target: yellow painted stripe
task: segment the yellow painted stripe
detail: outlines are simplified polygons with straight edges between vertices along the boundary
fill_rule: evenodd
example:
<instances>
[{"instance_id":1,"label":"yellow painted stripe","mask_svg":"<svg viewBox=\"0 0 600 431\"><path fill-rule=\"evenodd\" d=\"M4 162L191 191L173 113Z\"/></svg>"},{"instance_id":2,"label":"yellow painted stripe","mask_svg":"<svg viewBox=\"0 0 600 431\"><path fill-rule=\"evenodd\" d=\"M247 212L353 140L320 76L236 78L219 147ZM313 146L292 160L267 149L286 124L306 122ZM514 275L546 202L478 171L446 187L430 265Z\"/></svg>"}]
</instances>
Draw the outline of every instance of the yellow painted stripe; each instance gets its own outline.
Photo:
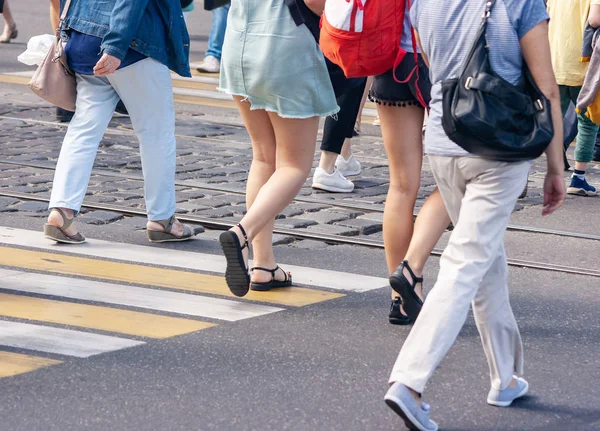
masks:
<instances>
[{"instance_id":1,"label":"yellow painted stripe","mask_svg":"<svg viewBox=\"0 0 600 431\"><path fill-rule=\"evenodd\" d=\"M31 78L18 76L4 75L0 74L0 82L4 83L15 84L26 85L29 83L30 79Z\"/></svg>"},{"instance_id":2,"label":"yellow painted stripe","mask_svg":"<svg viewBox=\"0 0 600 431\"><path fill-rule=\"evenodd\" d=\"M215 324L188 319L178 318L112 308L74 303L8 294L0 294L0 315L9 317L81 327L150 338L166 338L193 332L216 326Z\"/></svg>"},{"instance_id":3,"label":"yellow painted stripe","mask_svg":"<svg viewBox=\"0 0 600 431\"><path fill-rule=\"evenodd\" d=\"M180 95L174 95L174 102L199 105L205 106L225 108L232 109L237 109L234 101L230 100L214 99L201 97Z\"/></svg>"},{"instance_id":4,"label":"yellow painted stripe","mask_svg":"<svg viewBox=\"0 0 600 431\"><path fill-rule=\"evenodd\" d=\"M0 351L0 378L12 376L29 372L42 368L62 363L61 361L45 358L43 358L8 352L4 352Z\"/></svg>"},{"instance_id":5,"label":"yellow painted stripe","mask_svg":"<svg viewBox=\"0 0 600 431\"><path fill-rule=\"evenodd\" d=\"M218 84L205 83L189 80L179 79L175 78L173 81L173 86L176 88L181 88L196 89L210 91L217 91Z\"/></svg>"},{"instance_id":6,"label":"yellow painted stripe","mask_svg":"<svg viewBox=\"0 0 600 431\"><path fill-rule=\"evenodd\" d=\"M82 276L105 280L110 280L150 286L162 287L186 291L234 297L227 287L224 277L133 264L113 262L27 250L5 247L0 247L0 263L5 266L76 276ZM249 292L244 299L291 306L302 306L346 296L342 294L303 288L294 287L285 289L279 289L268 292ZM211 268L201 268L202 262L199 262L199 270ZM157 259L162 251L157 250Z\"/></svg>"}]
</instances>

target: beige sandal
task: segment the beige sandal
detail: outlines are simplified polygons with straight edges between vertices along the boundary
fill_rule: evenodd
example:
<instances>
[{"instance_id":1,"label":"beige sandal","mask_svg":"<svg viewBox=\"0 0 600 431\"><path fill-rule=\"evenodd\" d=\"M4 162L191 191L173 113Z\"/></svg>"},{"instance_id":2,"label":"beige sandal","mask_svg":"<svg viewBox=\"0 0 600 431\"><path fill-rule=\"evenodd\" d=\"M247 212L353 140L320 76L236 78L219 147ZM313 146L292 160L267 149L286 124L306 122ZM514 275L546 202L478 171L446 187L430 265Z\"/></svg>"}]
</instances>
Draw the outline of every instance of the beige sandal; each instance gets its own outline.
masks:
<instances>
[{"instance_id":1,"label":"beige sandal","mask_svg":"<svg viewBox=\"0 0 600 431\"><path fill-rule=\"evenodd\" d=\"M152 220L152 221L160 224L164 227L164 231L159 231L147 229L148 240L153 243L186 241L188 240L202 231L201 229L196 229L186 224L182 224L183 228L183 234L179 237L170 232L176 220L175 214L171 218L163 220Z\"/></svg>"},{"instance_id":2,"label":"beige sandal","mask_svg":"<svg viewBox=\"0 0 600 431\"><path fill-rule=\"evenodd\" d=\"M11 39L16 39L18 35L18 30L15 23L12 27L8 27L5 31L0 37L0 43L10 43ZM8 30L8 33L6 33L6 30Z\"/></svg>"},{"instance_id":3,"label":"beige sandal","mask_svg":"<svg viewBox=\"0 0 600 431\"><path fill-rule=\"evenodd\" d=\"M65 213L59 208L53 208L52 211L58 212L61 216L63 220L63 224L62 227L57 227L53 225L46 223L44 226L44 233L46 238L53 240L59 243L74 244L80 244L85 242L85 238L79 232L74 235L70 235L66 234L65 230L69 228L74 221L75 217L72 219L68 219Z\"/></svg>"}]
</instances>

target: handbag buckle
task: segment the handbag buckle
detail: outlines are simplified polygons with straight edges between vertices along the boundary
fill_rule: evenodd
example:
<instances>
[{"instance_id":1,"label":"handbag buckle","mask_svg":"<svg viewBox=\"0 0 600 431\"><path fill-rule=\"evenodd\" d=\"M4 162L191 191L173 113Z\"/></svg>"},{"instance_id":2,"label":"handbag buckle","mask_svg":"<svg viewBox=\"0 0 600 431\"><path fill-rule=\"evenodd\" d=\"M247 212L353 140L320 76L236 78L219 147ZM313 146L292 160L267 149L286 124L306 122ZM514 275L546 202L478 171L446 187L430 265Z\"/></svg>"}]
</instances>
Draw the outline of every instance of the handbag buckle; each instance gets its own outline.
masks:
<instances>
[{"instance_id":1,"label":"handbag buckle","mask_svg":"<svg viewBox=\"0 0 600 431\"><path fill-rule=\"evenodd\" d=\"M473 80L473 77L468 77L464 85L467 90L469 90L471 89L471 85Z\"/></svg>"},{"instance_id":2,"label":"handbag buckle","mask_svg":"<svg viewBox=\"0 0 600 431\"><path fill-rule=\"evenodd\" d=\"M544 109L544 107L542 101L539 99L538 98L535 102L535 106L538 111L543 111Z\"/></svg>"}]
</instances>

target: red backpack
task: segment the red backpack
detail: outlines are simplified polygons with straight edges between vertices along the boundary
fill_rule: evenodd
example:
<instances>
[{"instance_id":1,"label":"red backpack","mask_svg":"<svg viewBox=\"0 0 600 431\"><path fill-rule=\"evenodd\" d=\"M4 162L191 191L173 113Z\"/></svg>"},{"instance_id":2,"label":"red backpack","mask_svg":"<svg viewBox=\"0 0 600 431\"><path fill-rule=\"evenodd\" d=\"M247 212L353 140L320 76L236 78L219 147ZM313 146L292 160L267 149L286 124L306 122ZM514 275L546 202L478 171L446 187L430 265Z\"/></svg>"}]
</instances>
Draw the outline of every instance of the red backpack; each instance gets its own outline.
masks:
<instances>
[{"instance_id":1,"label":"red backpack","mask_svg":"<svg viewBox=\"0 0 600 431\"><path fill-rule=\"evenodd\" d=\"M320 45L323 54L331 61L341 67L348 78L352 78L378 75L398 66L404 58L407 52L401 48L400 43L403 33L406 4L411 5L411 0L326 0L325 7L321 22ZM403 83L408 82L414 73L419 74L416 66ZM416 61L417 57L416 41L413 33L413 50ZM424 100L420 102L425 106Z\"/></svg>"}]
</instances>

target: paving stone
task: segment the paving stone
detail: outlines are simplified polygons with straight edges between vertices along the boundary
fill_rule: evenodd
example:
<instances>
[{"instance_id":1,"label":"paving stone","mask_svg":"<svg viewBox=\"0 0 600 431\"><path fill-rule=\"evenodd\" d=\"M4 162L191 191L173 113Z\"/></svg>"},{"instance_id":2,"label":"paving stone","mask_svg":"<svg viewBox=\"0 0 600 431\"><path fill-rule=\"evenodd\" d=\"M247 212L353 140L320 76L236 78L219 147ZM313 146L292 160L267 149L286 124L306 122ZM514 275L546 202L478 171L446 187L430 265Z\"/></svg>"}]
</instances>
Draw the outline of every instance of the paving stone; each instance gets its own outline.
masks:
<instances>
[{"instance_id":1,"label":"paving stone","mask_svg":"<svg viewBox=\"0 0 600 431\"><path fill-rule=\"evenodd\" d=\"M282 219L276 220L275 224L276 228L283 229L292 229L305 228L309 226L315 225L319 224L316 221L303 219L293 218Z\"/></svg>"},{"instance_id":2,"label":"paving stone","mask_svg":"<svg viewBox=\"0 0 600 431\"><path fill-rule=\"evenodd\" d=\"M320 224L333 224L333 223L349 219L350 217L341 213L325 211L316 212L296 217L288 218L288 220L312 220L317 222Z\"/></svg>"},{"instance_id":3,"label":"paving stone","mask_svg":"<svg viewBox=\"0 0 600 431\"><path fill-rule=\"evenodd\" d=\"M19 211L23 211L35 213L48 211L48 203L44 202L31 201L27 201L19 204L15 207Z\"/></svg>"},{"instance_id":4,"label":"paving stone","mask_svg":"<svg viewBox=\"0 0 600 431\"><path fill-rule=\"evenodd\" d=\"M296 205L290 205L279 214L276 218L279 219L288 217L292 217L304 214L304 210L299 207Z\"/></svg>"},{"instance_id":5,"label":"paving stone","mask_svg":"<svg viewBox=\"0 0 600 431\"><path fill-rule=\"evenodd\" d=\"M273 235L273 240L272 244L275 246L280 245L285 245L293 243L295 240L295 238L291 236L276 234Z\"/></svg>"},{"instance_id":6,"label":"paving stone","mask_svg":"<svg viewBox=\"0 0 600 431\"><path fill-rule=\"evenodd\" d=\"M20 202L20 200L8 197L0 197L0 212L15 212L19 210L17 208L12 206Z\"/></svg>"},{"instance_id":7,"label":"paving stone","mask_svg":"<svg viewBox=\"0 0 600 431\"><path fill-rule=\"evenodd\" d=\"M331 235L350 236L355 236L359 234L359 229L355 228L333 225L314 225L312 226L308 226L306 230L311 233Z\"/></svg>"},{"instance_id":8,"label":"paving stone","mask_svg":"<svg viewBox=\"0 0 600 431\"><path fill-rule=\"evenodd\" d=\"M17 186L13 187L10 187L10 191L14 192L23 193L31 193L33 194L38 193L47 192L49 191L49 187L39 186Z\"/></svg>"},{"instance_id":9,"label":"paving stone","mask_svg":"<svg viewBox=\"0 0 600 431\"><path fill-rule=\"evenodd\" d=\"M96 225L101 225L110 223L114 222L123 218L123 215L115 212L99 210L100 211L91 211L77 218L79 222Z\"/></svg>"},{"instance_id":10,"label":"paving stone","mask_svg":"<svg viewBox=\"0 0 600 431\"><path fill-rule=\"evenodd\" d=\"M144 195L139 193L121 192L117 192L115 193L111 193L111 196L119 200L123 200L127 201L135 199L143 199Z\"/></svg>"},{"instance_id":11,"label":"paving stone","mask_svg":"<svg viewBox=\"0 0 600 431\"><path fill-rule=\"evenodd\" d=\"M227 208L222 207L220 208L216 208L197 212L197 213L194 214L196 215L209 218L217 218L230 217L234 215L233 211L232 211Z\"/></svg>"},{"instance_id":12,"label":"paving stone","mask_svg":"<svg viewBox=\"0 0 600 431\"><path fill-rule=\"evenodd\" d=\"M94 167L99 168L108 168L123 167L127 165L127 161L117 160L96 160L94 164Z\"/></svg>"},{"instance_id":13,"label":"paving stone","mask_svg":"<svg viewBox=\"0 0 600 431\"><path fill-rule=\"evenodd\" d=\"M354 186L355 184L355 189L363 189L378 186L389 183L388 179L366 178L362 178L362 177L359 179L353 180Z\"/></svg>"},{"instance_id":14,"label":"paving stone","mask_svg":"<svg viewBox=\"0 0 600 431\"><path fill-rule=\"evenodd\" d=\"M377 232L382 231L382 223L374 221L369 220L357 219L351 219L335 223L335 225L354 228L358 228L361 235L369 235Z\"/></svg>"},{"instance_id":15,"label":"paving stone","mask_svg":"<svg viewBox=\"0 0 600 431\"><path fill-rule=\"evenodd\" d=\"M375 212L371 213L366 213L356 218L358 219L383 223L383 213L381 212Z\"/></svg>"},{"instance_id":16,"label":"paving stone","mask_svg":"<svg viewBox=\"0 0 600 431\"><path fill-rule=\"evenodd\" d=\"M146 227L147 222L147 218L143 217L125 217L122 219L117 221L117 224L122 225L128 226L132 227L136 229L145 229Z\"/></svg>"},{"instance_id":17,"label":"paving stone","mask_svg":"<svg viewBox=\"0 0 600 431\"><path fill-rule=\"evenodd\" d=\"M180 213L184 212L187 213L194 213L200 211L208 210L211 208L210 206L193 204L188 202L184 202L186 203L178 203L177 206L177 212Z\"/></svg>"},{"instance_id":18,"label":"paving stone","mask_svg":"<svg viewBox=\"0 0 600 431\"><path fill-rule=\"evenodd\" d=\"M177 193L177 202L181 202L188 201L193 199L197 199L205 197L205 193L202 192L197 190L188 190L190 191L184 190L186 191L181 191Z\"/></svg>"}]
</instances>

